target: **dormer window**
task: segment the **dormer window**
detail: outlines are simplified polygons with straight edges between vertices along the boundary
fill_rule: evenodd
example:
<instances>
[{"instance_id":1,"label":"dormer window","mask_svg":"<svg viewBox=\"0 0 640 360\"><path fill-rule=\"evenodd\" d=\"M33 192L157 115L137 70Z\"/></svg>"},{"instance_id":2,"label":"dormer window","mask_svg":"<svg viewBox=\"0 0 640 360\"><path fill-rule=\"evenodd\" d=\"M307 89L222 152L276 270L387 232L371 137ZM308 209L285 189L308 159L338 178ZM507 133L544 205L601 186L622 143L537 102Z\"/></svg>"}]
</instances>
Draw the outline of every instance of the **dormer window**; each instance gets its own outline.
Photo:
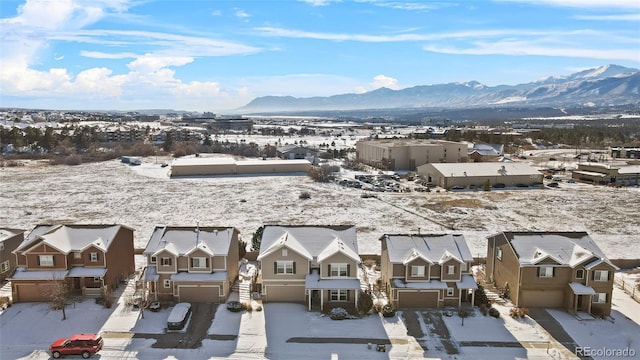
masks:
<instances>
[{"instance_id":1,"label":"dormer window","mask_svg":"<svg viewBox=\"0 0 640 360\"><path fill-rule=\"evenodd\" d=\"M414 277L424 277L425 275L425 266L411 266L411 276Z\"/></svg>"},{"instance_id":2,"label":"dormer window","mask_svg":"<svg viewBox=\"0 0 640 360\"><path fill-rule=\"evenodd\" d=\"M192 267L195 268L206 268L207 266L207 261L206 257L194 257L191 259L192 263Z\"/></svg>"}]
</instances>

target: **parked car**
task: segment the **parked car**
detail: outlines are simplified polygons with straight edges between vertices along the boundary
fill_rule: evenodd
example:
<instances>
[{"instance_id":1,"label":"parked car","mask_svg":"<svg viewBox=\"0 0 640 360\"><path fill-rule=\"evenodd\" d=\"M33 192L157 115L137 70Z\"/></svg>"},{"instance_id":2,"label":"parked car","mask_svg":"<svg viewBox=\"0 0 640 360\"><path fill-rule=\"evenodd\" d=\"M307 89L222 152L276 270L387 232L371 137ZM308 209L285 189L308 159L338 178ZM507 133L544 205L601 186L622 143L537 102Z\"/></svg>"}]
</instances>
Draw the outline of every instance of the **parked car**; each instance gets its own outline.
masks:
<instances>
[{"instance_id":1,"label":"parked car","mask_svg":"<svg viewBox=\"0 0 640 360\"><path fill-rule=\"evenodd\" d=\"M506 184L502 183L496 183L491 186L494 188L505 188L506 186Z\"/></svg>"},{"instance_id":2,"label":"parked car","mask_svg":"<svg viewBox=\"0 0 640 360\"><path fill-rule=\"evenodd\" d=\"M559 187L559 184L556 182L553 182L549 183L545 186L555 188Z\"/></svg>"},{"instance_id":3,"label":"parked car","mask_svg":"<svg viewBox=\"0 0 640 360\"><path fill-rule=\"evenodd\" d=\"M67 338L58 339L51 344L49 350L53 358L59 358L64 355L80 355L85 359L89 358L103 348L103 340L101 336L97 334L88 334L82 333L80 334L75 334Z\"/></svg>"},{"instance_id":4,"label":"parked car","mask_svg":"<svg viewBox=\"0 0 640 360\"><path fill-rule=\"evenodd\" d=\"M170 314L167 321L167 330L182 330L189 319L191 314L191 304L186 302L182 302L175 305Z\"/></svg>"},{"instance_id":5,"label":"parked car","mask_svg":"<svg viewBox=\"0 0 640 360\"><path fill-rule=\"evenodd\" d=\"M568 179L567 182L570 183L574 183L577 182L573 179Z\"/></svg>"},{"instance_id":6,"label":"parked car","mask_svg":"<svg viewBox=\"0 0 640 360\"><path fill-rule=\"evenodd\" d=\"M156 312L160 311L161 307L161 303L158 301L153 301L149 306L149 310L155 312Z\"/></svg>"}]
</instances>

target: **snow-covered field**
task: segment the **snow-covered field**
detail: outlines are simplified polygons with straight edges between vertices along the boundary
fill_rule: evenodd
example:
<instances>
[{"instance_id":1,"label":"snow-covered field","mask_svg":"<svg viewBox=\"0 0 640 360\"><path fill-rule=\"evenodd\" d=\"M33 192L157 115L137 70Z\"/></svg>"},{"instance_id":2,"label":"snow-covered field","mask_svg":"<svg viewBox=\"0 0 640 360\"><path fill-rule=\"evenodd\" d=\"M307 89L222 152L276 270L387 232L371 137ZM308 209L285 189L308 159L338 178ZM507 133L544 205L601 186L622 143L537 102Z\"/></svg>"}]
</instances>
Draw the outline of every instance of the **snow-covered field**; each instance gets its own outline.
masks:
<instances>
[{"instance_id":1,"label":"snow-covered field","mask_svg":"<svg viewBox=\"0 0 640 360\"><path fill-rule=\"evenodd\" d=\"M31 230L36 224L54 222L89 223L121 223L135 228L136 247L144 247L156 225L199 225L234 226L240 230L241 238L249 242L257 228L265 224L353 224L357 226L360 254L379 254L379 239L384 233L453 232L464 234L474 256L484 256L486 252L486 236L502 231L587 231L610 258L640 258L640 247L636 246L640 229L640 188L612 188L562 182L558 189L504 189L487 192L446 192L376 193L377 198L362 198L362 190L314 182L306 176L230 176L171 179L167 176L168 168L159 165L171 159L144 158L141 166L131 167L116 160L75 166L54 166L33 162L25 166L0 168L0 226ZM300 192L308 192L312 198L304 200L299 199Z\"/></svg>"}]
</instances>

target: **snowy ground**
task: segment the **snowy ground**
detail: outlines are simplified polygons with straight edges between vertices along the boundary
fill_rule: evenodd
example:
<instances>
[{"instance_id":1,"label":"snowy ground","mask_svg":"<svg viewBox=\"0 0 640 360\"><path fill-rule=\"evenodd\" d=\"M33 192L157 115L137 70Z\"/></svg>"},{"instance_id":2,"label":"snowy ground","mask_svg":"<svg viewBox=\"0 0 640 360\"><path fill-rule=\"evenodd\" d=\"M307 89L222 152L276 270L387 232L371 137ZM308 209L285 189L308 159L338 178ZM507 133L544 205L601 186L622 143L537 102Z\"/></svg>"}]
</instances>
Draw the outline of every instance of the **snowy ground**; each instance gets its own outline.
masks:
<instances>
[{"instance_id":1,"label":"snowy ground","mask_svg":"<svg viewBox=\"0 0 640 360\"><path fill-rule=\"evenodd\" d=\"M508 316L509 306L494 305L502 313L499 319L481 315L478 311L463 320L454 312L451 317L442 317L451 335L451 342L457 347L459 354L449 355L439 346L441 336L429 332L429 326L419 314L424 336L417 339L408 334L402 311L390 319L371 314L359 319L335 321L316 312L308 312L305 306L296 304L264 304L264 311L232 313L220 305L207 334L224 335L237 335L236 340L204 340L202 346L196 349L153 349L154 339L133 338L132 333L163 334L171 307L156 313L145 311L143 320L139 312L126 306L123 296L113 308L107 309L88 300L68 306L66 310L67 320L62 320L62 312L50 310L47 304L19 303L0 313L0 359L48 359L47 346L57 338L79 332L100 333L104 336L105 345L99 356L104 359L331 359L334 354L340 359L562 359L574 358L571 351L552 341L547 332L529 318L513 319ZM550 310L580 345L595 348L614 348L629 347L638 353L640 348L637 336L640 332L640 324L626 315L639 314L640 305L616 288L614 292L614 312L611 319L580 321L562 311ZM375 351L375 342L370 350L366 342L337 343L333 342L297 343L288 341L293 337L316 338L378 339L387 343L387 353ZM516 347L476 346L463 345L471 341L511 343L521 343ZM419 344L426 344L427 349L422 348Z\"/></svg>"},{"instance_id":2,"label":"snowy ground","mask_svg":"<svg viewBox=\"0 0 640 360\"><path fill-rule=\"evenodd\" d=\"M380 250L379 239L384 233L453 232L464 234L474 256L484 256L486 252L486 237L501 231L535 230L540 231L587 231L610 258L640 258L640 247L632 245L640 232L640 219L634 209L640 208L640 188L612 188L562 182L558 189L507 189L490 191L383 193L374 193L378 198L362 198L363 190L313 182L306 176L231 176L171 179L167 177L168 168L159 166L170 158L144 158L141 166L131 167L116 160L75 166L54 166L33 162L26 166L0 168L1 226L30 230L39 223L54 222L93 223L122 223L134 228L136 247L144 247L156 225L196 225L234 226L240 230L242 239L249 241L258 227L267 224L353 224L357 226L360 254L378 254ZM304 200L299 199L300 192L308 192L312 198Z\"/></svg>"}]
</instances>

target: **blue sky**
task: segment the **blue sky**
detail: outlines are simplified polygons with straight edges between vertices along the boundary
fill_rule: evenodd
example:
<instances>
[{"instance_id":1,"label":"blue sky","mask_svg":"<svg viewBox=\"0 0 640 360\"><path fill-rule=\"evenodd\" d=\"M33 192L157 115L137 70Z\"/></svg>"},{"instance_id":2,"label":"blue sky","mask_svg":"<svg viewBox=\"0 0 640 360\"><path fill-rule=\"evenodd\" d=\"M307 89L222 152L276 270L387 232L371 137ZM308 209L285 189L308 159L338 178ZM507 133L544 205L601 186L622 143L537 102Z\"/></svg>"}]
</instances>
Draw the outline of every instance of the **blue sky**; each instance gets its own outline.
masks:
<instances>
[{"instance_id":1,"label":"blue sky","mask_svg":"<svg viewBox=\"0 0 640 360\"><path fill-rule=\"evenodd\" d=\"M99 110L126 110L159 108L223 113L244 105L256 97L265 95L322 96L370 91L382 86L398 89L414 86L475 80L489 86L524 83L548 76L559 76L607 64L640 68L640 0L499 0L493 1L279 0L224 1L204 0L75 0L21 1L1 0L0 5L0 107L15 107Z\"/></svg>"}]
</instances>

